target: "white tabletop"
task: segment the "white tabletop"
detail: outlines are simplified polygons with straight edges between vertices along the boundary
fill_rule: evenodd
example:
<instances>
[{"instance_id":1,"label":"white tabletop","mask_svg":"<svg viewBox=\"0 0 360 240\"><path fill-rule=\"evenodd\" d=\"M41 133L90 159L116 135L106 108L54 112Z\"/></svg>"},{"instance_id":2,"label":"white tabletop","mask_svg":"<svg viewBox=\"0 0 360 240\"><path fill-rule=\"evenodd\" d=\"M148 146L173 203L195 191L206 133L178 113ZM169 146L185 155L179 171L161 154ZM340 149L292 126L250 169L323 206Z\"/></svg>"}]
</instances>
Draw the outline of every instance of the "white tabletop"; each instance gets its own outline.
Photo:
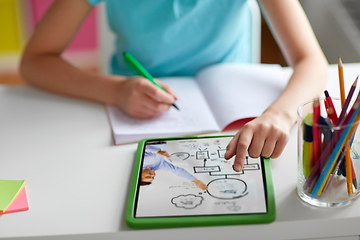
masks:
<instances>
[{"instance_id":1,"label":"white tabletop","mask_svg":"<svg viewBox=\"0 0 360 240\"><path fill-rule=\"evenodd\" d=\"M275 222L268 224L142 230L134 230L127 227L124 220L128 194L137 144L113 146L110 129L103 105L97 103L55 95L29 86L2 86L0 88L0 179L26 180L26 188L30 210L0 216L0 238L8 238L12 237L34 239L44 235L44 239L104 239L198 239L224 239L224 237L240 237L244 239L293 239L342 237L337 239L359 239L360 231L360 200L347 207L328 209L313 207L301 201L296 192L297 170L297 151L296 128L292 128L291 137L281 157L272 160L272 169L276 200L277 216ZM344 64L346 90L360 72L360 64ZM337 66L330 66L328 89L333 96L338 96ZM288 74L292 71L287 69Z\"/></svg>"}]
</instances>

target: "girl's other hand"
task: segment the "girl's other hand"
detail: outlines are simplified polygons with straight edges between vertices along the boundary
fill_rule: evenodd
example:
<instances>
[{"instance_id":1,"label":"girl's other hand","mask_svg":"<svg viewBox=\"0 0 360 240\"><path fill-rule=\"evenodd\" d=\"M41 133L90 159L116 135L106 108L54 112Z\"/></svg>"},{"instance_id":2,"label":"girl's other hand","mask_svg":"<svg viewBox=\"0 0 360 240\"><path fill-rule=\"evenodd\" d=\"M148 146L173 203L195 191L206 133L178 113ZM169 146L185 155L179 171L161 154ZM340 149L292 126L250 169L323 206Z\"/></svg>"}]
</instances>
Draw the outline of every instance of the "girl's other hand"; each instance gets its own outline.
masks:
<instances>
[{"instance_id":1,"label":"girl's other hand","mask_svg":"<svg viewBox=\"0 0 360 240\"><path fill-rule=\"evenodd\" d=\"M120 80L119 91L117 102L117 105L131 117L147 119L157 116L163 112L168 110L177 98L174 94L171 88L167 85L158 80L156 80L166 91L159 88L152 83L147 79L143 77L137 76L132 77L124 77Z\"/></svg>"}]
</instances>

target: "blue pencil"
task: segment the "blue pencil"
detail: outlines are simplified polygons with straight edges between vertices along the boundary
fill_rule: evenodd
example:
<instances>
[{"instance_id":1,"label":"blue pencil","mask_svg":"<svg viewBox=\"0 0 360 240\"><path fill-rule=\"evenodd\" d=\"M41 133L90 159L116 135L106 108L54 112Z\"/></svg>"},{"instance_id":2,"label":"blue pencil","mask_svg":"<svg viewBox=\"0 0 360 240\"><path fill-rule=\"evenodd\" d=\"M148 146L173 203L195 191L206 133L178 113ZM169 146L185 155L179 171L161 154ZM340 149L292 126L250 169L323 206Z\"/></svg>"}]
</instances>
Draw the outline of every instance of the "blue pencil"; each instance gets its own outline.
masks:
<instances>
[{"instance_id":1,"label":"blue pencil","mask_svg":"<svg viewBox=\"0 0 360 240\"><path fill-rule=\"evenodd\" d=\"M338 157L347 139L349 139L349 134L352 127L352 123L354 123L354 121L358 114L360 109L359 106L359 99L357 99L356 104L356 109L349 122L336 144L329 159L326 164L324 169L321 174L312 191L310 197L315 198L321 189L329 174L334 164L334 163Z\"/></svg>"},{"instance_id":2,"label":"blue pencil","mask_svg":"<svg viewBox=\"0 0 360 240\"><path fill-rule=\"evenodd\" d=\"M306 191L309 187L309 192L311 192L322 171L326 161L328 160L334 147L339 140L340 136L344 132L344 128L340 128L335 135L334 133L331 140L327 145L323 151L318 161L308 177L305 182L303 187ZM352 106L348 114L343 119L339 119L335 125L335 127L348 125L350 122L351 117L355 115L354 114L358 105L358 101L360 101L360 91L357 96L356 101Z\"/></svg>"}]
</instances>

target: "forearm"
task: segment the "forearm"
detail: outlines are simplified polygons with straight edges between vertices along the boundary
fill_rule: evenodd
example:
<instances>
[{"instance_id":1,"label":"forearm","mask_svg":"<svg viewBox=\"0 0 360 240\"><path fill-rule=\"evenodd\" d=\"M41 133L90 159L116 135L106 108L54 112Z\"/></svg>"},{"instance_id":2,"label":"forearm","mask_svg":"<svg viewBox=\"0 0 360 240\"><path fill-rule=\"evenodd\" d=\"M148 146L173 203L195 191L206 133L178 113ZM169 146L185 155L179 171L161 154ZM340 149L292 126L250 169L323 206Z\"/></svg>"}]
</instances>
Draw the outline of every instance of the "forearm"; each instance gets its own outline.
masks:
<instances>
[{"instance_id":1,"label":"forearm","mask_svg":"<svg viewBox=\"0 0 360 240\"><path fill-rule=\"evenodd\" d=\"M289 138L290 129L296 121L297 117L297 109L303 103L321 95L326 85L327 75L327 62L316 40L306 16L297 0L261 0L265 16L271 28L288 63L294 70L286 88L278 98L266 109L262 115L246 124L235 136L228 145L225 158L229 160L235 153L234 168L236 171L240 171L244 163L247 152L251 158L261 156L275 158L279 157L286 145Z\"/></svg>"},{"instance_id":2,"label":"forearm","mask_svg":"<svg viewBox=\"0 0 360 240\"><path fill-rule=\"evenodd\" d=\"M93 8L86 0L77 1L67 0L56 0L50 7L36 27L27 45L22 58L20 69L21 74L27 82L34 85L50 91L76 97L89 99L107 103L115 103L115 96L118 88L117 85L118 78L87 72L79 69L73 66L61 58L61 55L76 34L81 25ZM65 17L64 13L67 13Z\"/></svg>"},{"instance_id":3,"label":"forearm","mask_svg":"<svg viewBox=\"0 0 360 240\"><path fill-rule=\"evenodd\" d=\"M327 75L327 68L328 66L325 58L320 54L319 55L306 57L298 62L294 69L293 73L286 88L276 101L263 113L266 114L276 114L284 118L292 125L296 122L297 116L297 108L303 103L312 99L316 97L322 96L323 91L326 85Z\"/></svg>"},{"instance_id":4,"label":"forearm","mask_svg":"<svg viewBox=\"0 0 360 240\"><path fill-rule=\"evenodd\" d=\"M82 98L112 104L116 104L116 95L119 91L119 81L121 81L121 77L107 76L78 69L55 54L48 54L30 55L25 53L21 62L20 71L26 82L49 91L70 96Z\"/></svg>"},{"instance_id":5,"label":"forearm","mask_svg":"<svg viewBox=\"0 0 360 240\"><path fill-rule=\"evenodd\" d=\"M296 0L289 0L285 1L279 0L260 0L264 10L265 16L280 47L288 63L294 70L293 74L288 85L281 95L270 107L266 112L279 112L285 116L293 123L296 121L296 109L303 103L315 97L321 96L323 90L326 85L327 73L327 61L317 41L300 3Z\"/></svg>"}]
</instances>

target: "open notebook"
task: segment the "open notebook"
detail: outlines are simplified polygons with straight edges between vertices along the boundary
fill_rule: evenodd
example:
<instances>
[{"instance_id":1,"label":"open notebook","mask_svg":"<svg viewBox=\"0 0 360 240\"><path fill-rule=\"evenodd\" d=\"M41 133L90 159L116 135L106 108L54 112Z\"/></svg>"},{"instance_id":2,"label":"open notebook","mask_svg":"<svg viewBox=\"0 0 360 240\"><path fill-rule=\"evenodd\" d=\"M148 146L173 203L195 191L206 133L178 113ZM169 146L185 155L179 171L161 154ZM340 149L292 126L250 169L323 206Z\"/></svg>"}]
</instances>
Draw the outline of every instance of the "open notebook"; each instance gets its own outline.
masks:
<instances>
[{"instance_id":1,"label":"open notebook","mask_svg":"<svg viewBox=\"0 0 360 240\"><path fill-rule=\"evenodd\" d=\"M211 66L204 69L197 74L196 77L171 77L161 78L159 79L172 87L178 98L176 105L180 108L180 112L173 107L168 111L155 118L149 120L135 119L128 116L117 107L110 105L105 106L109 118L115 144L120 144L136 142L144 138L169 137L192 135L206 133L223 131L243 120L259 116L281 93L287 84L287 80L284 76L281 66L272 64L249 64L225 63Z\"/></svg>"}]
</instances>

